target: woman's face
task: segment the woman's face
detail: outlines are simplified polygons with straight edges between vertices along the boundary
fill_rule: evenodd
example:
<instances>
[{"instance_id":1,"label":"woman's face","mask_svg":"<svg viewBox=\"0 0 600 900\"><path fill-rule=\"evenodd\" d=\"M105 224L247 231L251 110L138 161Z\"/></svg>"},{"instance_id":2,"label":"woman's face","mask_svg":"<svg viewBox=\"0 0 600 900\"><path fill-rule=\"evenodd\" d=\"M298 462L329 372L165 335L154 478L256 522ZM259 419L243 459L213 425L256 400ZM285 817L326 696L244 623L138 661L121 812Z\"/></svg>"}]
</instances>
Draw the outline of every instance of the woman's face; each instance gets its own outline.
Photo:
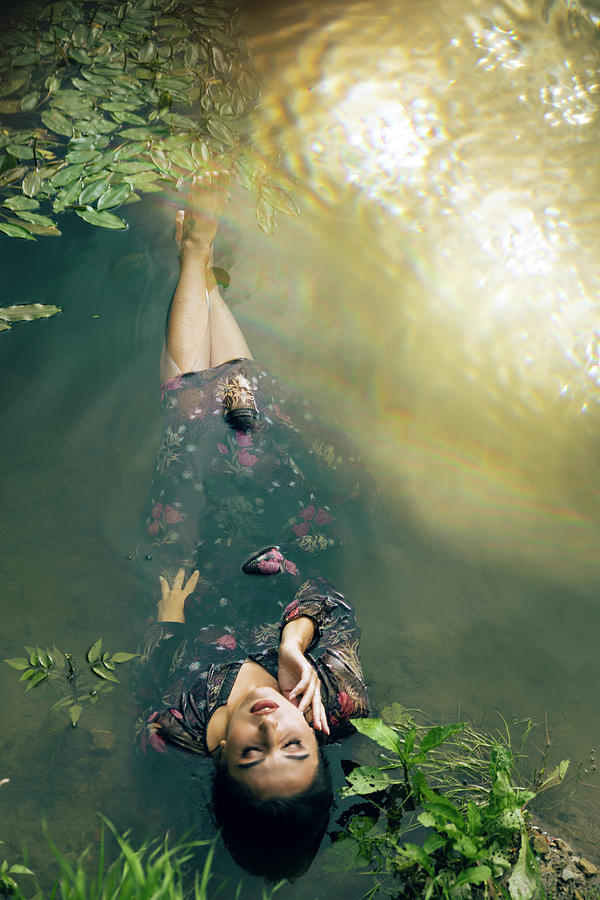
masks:
<instances>
[{"instance_id":1,"label":"woman's face","mask_svg":"<svg viewBox=\"0 0 600 900\"><path fill-rule=\"evenodd\" d=\"M272 687L262 687L251 690L241 701L230 719L226 739L221 744L229 773L237 780L245 785L260 799L266 800L274 796L290 796L301 792L309 787L315 777L318 765L318 752L315 734L297 707Z\"/></svg>"}]
</instances>

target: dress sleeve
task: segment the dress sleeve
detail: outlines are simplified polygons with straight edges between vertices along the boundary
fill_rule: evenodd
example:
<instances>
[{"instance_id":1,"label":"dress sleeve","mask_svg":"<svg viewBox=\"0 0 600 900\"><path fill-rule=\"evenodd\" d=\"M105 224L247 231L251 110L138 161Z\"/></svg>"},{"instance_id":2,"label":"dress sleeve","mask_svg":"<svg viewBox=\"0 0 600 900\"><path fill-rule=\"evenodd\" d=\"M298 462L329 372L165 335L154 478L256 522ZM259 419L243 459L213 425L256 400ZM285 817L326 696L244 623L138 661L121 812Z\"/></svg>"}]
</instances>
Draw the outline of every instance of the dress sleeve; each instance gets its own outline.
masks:
<instances>
[{"instance_id":1,"label":"dress sleeve","mask_svg":"<svg viewBox=\"0 0 600 900\"><path fill-rule=\"evenodd\" d=\"M280 624L282 630L289 621L300 616L309 616L315 625L315 633L306 654L318 672L321 682L332 739L343 737L353 731L348 719L368 716L370 712L369 701L359 656L360 630L357 624L351 603L335 587L329 580L321 577L309 578L302 584L293 600L284 611Z\"/></svg>"},{"instance_id":2,"label":"dress sleeve","mask_svg":"<svg viewBox=\"0 0 600 900\"><path fill-rule=\"evenodd\" d=\"M136 743L145 754L149 749L161 753L166 752L167 744L173 744L196 753L205 754L199 726L201 717L192 691L186 692L173 676L173 666L183 649L184 626L180 623L158 623L151 626L141 654L132 672L132 695L138 706L138 714L134 728Z\"/></svg>"}]
</instances>

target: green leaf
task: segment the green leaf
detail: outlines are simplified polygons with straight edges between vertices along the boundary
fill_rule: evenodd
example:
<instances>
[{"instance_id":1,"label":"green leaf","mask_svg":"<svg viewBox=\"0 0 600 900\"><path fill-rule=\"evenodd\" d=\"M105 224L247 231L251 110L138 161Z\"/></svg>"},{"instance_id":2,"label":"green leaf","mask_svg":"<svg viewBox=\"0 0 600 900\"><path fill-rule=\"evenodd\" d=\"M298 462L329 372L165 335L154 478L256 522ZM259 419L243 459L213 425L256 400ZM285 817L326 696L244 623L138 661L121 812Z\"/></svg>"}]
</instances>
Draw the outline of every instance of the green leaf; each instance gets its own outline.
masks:
<instances>
[{"instance_id":1,"label":"green leaf","mask_svg":"<svg viewBox=\"0 0 600 900\"><path fill-rule=\"evenodd\" d=\"M96 205L98 210L109 209L121 205L129 196L131 192L131 186L127 183L110 186L100 197Z\"/></svg>"},{"instance_id":2,"label":"green leaf","mask_svg":"<svg viewBox=\"0 0 600 900\"><path fill-rule=\"evenodd\" d=\"M138 58L139 62L144 63L148 63L152 62L156 59L157 55L157 49L155 44L151 41L147 41L141 48L138 54Z\"/></svg>"},{"instance_id":3,"label":"green leaf","mask_svg":"<svg viewBox=\"0 0 600 900\"><path fill-rule=\"evenodd\" d=\"M441 834L434 832L428 836L423 845L423 849L427 854L431 854L440 848L444 846L447 842L446 838ZM418 821L421 821L420 817Z\"/></svg>"},{"instance_id":4,"label":"green leaf","mask_svg":"<svg viewBox=\"0 0 600 900\"><path fill-rule=\"evenodd\" d=\"M522 827L521 832L521 845L518 859L508 880L508 884L511 900L540 900L545 896L536 862L528 842L526 831Z\"/></svg>"},{"instance_id":5,"label":"green leaf","mask_svg":"<svg viewBox=\"0 0 600 900\"><path fill-rule=\"evenodd\" d=\"M29 111L33 110L36 106L40 98L40 95L38 91L34 91L25 95L22 99L20 103L21 109L23 111Z\"/></svg>"},{"instance_id":6,"label":"green leaf","mask_svg":"<svg viewBox=\"0 0 600 900\"><path fill-rule=\"evenodd\" d=\"M190 151L184 148L172 150L169 156L171 164L176 166L189 172L192 172L196 170L197 166L196 162Z\"/></svg>"},{"instance_id":7,"label":"green leaf","mask_svg":"<svg viewBox=\"0 0 600 900\"><path fill-rule=\"evenodd\" d=\"M357 794L364 795L385 789L390 783L390 779L388 775L377 767L369 766L361 766L354 769L347 777L348 786L342 789L342 796L347 797Z\"/></svg>"},{"instance_id":8,"label":"green leaf","mask_svg":"<svg viewBox=\"0 0 600 900\"><path fill-rule=\"evenodd\" d=\"M55 174L49 182L52 187L62 187L80 178L83 171L83 165L79 164L77 165L69 165Z\"/></svg>"},{"instance_id":9,"label":"green leaf","mask_svg":"<svg viewBox=\"0 0 600 900\"><path fill-rule=\"evenodd\" d=\"M272 187L261 186L261 194L268 203L276 209L286 214L298 216L300 213L299 207L295 201L288 193L281 189Z\"/></svg>"},{"instance_id":10,"label":"green leaf","mask_svg":"<svg viewBox=\"0 0 600 900\"><path fill-rule=\"evenodd\" d=\"M149 141L154 140L158 136L165 135L165 129L142 128L131 127L133 128L126 128L119 131L119 137L123 137L135 140L142 140Z\"/></svg>"},{"instance_id":11,"label":"green leaf","mask_svg":"<svg viewBox=\"0 0 600 900\"><path fill-rule=\"evenodd\" d=\"M48 110L44 110L41 114L41 119L45 126L56 133L70 137L73 132L73 128L71 122L61 113L53 108Z\"/></svg>"},{"instance_id":12,"label":"green leaf","mask_svg":"<svg viewBox=\"0 0 600 900\"><path fill-rule=\"evenodd\" d=\"M56 196L53 205L54 212L62 212L66 206L71 206L77 203L81 189L81 185L78 179L71 183L60 190Z\"/></svg>"},{"instance_id":13,"label":"green leaf","mask_svg":"<svg viewBox=\"0 0 600 900\"><path fill-rule=\"evenodd\" d=\"M111 657L112 661L116 663L123 663L128 661L139 656L140 655L136 653L120 652L116 652Z\"/></svg>"},{"instance_id":14,"label":"green leaf","mask_svg":"<svg viewBox=\"0 0 600 900\"><path fill-rule=\"evenodd\" d=\"M538 794L561 783L565 777L570 764L570 760L562 760L544 779L536 790L536 794Z\"/></svg>"},{"instance_id":15,"label":"green leaf","mask_svg":"<svg viewBox=\"0 0 600 900\"><path fill-rule=\"evenodd\" d=\"M102 178L86 186L81 192L78 199L80 205L86 205L91 204L101 196L107 189L109 183L107 178Z\"/></svg>"},{"instance_id":16,"label":"green leaf","mask_svg":"<svg viewBox=\"0 0 600 900\"><path fill-rule=\"evenodd\" d=\"M421 740L419 749L421 753L426 753L442 744L448 737L461 731L466 727L466 723L458 723L445 726L437 726L429 730Z\"/></svg>"},{"instance_id":17,"label":"green leaf","mask_svg":"<svg viewBox=\"0 0 600 900\"><path fill-rule=\"evenodd\" d=\"M25 671L22 674L19 679L19 681L23 681L27 680L36 674L36 668L30 668Z\"/></svg>"},{"instance_id":18,"label":"green leaf","mask_svg":"<svg viewBox=\"0 0 600 900\"><path fill-rule=\"evenodd\" d=\"M214 117L210 117L207 122L207 128L210 134L217 139L228 146L232 146L235 144L236 138L235 134L229 126Z\"/></svg>"},{"instance_id":19,"label":"green leaf","mask_svg":"<svg viewBox=\"0 0 600 900\"><path fill-rule=\"evenodd\" d=\"M9 870L10 874L25 874L34 875L34 872L25 866L20 864L12 864Z\"/></svg>"},{"instance_id":20,"label":"green leaf","mask_svg":"<svg viewBox=\"0 0 600 900\"><path fill-rule=\"evenodd\" d=\"M430 858L423 848L417 845L406 843L399 850L400 855L406 860L422 866L428 873L432 873L432 866Z\"/></svg>"},{"instance_id":21,"label":"green leaf","mask_svg":"<svg viewBox=\"0 0 600 900\"><path fill-rule=\"evenodd\" d=\"M456 887L468 884L482 884L488 881L492 876L491 869L485 865L479 865L464 870L460 873L455 882Z\"/></svg>"},{"instance_id":22,"label":"green leaf","mask_svg":"<svg viewBox=\"0 0 600 900\"><path fill-rule=\"evenodd\" d=\"M14 669L20 671L22 671L29 668L29 661L25 658L12 658L10 659L5 659L4 662Z\"/></svg>"},{"instance_id":23,"label":"green leaf","mask_svg":"<svg viewBox=\"0 0 600 900\"><path fill-rule=\"evenodd\" d=\"M71 719L72 727L76 727L82 712L83 708L80 704L74 703L69 710L69 714Z\"/></svg>"},{"instance_id":24,"label":"green leaf","mask_svg":"<svg viewBox=\"0 0 600 900\"><path fill-rule=\"evenodd\" d=\"M39 208L39 201L20 195L16 195L3 201L2 205L13 211L20 210L29 210Z\"/></svg>"},{"instance_id":25,"label":"green leaf","mask_svg":"<svg viewBox=\"0 0 600 900\"><path fill-rule=\"evenodd\" d=\"M94 664L100 657L102 649L102 638L100 637L92 644L87 653L87 660L90 664Z\"/></svg>"},{"instance_id":26,"label":"green leaf","mask_svg":"<svg viewBox=\"0 0 600 900\"><path fill-rule=\"evenodd\" d=\"M38 671L31 677L25 691L28 691L40 683L48 677L48 673Z\"/></svg>"},{"instance_id":27,"label":"green leaf","mask_svg":"<svg viewBox=\"0 0 600 900\"><path fill-rule=\"evenodd\" d=\"M72 151L66 154L66 159L73 164L97 162L100 158L101 154L97 150L91 149L81 149Z\"/></svg>"},{"instance_id":28,"label":"green leaf","mask_svg":"<svg viewBox=\"0 0 600 900\"><path fill-rule=\"evenodd\" d=\"M41 318L47 318L61 312L61 308L51 305L44 305L37 302L32 304L26 304L14 305L2 308L0 306L0 318L10 322L23 321L32 321ZM30 657L31 665L36 666L38 663L37 653L34 649Z\"/></svg>"},{"instance_id":29,"label":"green leaf","mask_svg":"<svg viewBox=\"0 0 600 900\"><path fill-rule=\"evenodd\" d=\"M8 223L0 223L0 231L8 235L8 236L30 240L36 240L24 227Z\"/></svg>"},{"instance_id":30,"label":"green leaf","mask_svg":"<svg viewBox=\"0 0 600 900\"><path fill-rule=\"evenodd\" d=\"M115 675L111 672L99 666L92 666L92 671L99 677L103 679L108 680L112 682L119 683L119 682Z\"/></svg>"},{"instance_id":31,"label":"green leaf","mask_svg":"<svg viewBox=\"0 0 600 900\"><path fill-rule=\"evenodd\" d=\"M18 159L33 159L34 156L33 147L23 144L6 144L6 150L13 156Z\"/></svg>"},{"instance_id":32,"label":"green leaf","mask_svg":"<svg viewBox=\"0 0 600 900\"><path fill-rule=\"evenodd\" d=\"M41 188L43 179L38 168L29 172L28 173L23 180L22 185L22 190L25 195L30 198L37 194Z\"/></svg>"},{"instance_id":33,"label":"green leaf","mask_svg":"<svg viewBox=\"0 0 600 900\"><path fill-rule=\"evenodd\" d=\"M112 150L109 150L102 153L101 157L95 162L87 165L85 169L86 176L96 174L104 170L112 163L116 153Z\"/></svg>"},{"instance_id":34,"label":"green leaf","mask_svg":"<svg viewBox=\"0 0 600 900\"><path fill-rule=\"evenodd\" d=\"M20 218L27 222L35 224L53 227L56 227L56 223L50 218L46 216L26 210L18 210L14 213Z\"/></svg>"},{"instance_id":35,"label":"green leaf","mask_svg":"<svg viewBox=\"0 0 600 900\"><path fill-rule=\"evenodd\" d=\"M350 721L358 731L376 742L381 746L396 753L401 754L403 749L402 741L398 733L389 726L384 724L381 718L370 718L364 719L351 719Z\"/></svg>"}]
</instances>

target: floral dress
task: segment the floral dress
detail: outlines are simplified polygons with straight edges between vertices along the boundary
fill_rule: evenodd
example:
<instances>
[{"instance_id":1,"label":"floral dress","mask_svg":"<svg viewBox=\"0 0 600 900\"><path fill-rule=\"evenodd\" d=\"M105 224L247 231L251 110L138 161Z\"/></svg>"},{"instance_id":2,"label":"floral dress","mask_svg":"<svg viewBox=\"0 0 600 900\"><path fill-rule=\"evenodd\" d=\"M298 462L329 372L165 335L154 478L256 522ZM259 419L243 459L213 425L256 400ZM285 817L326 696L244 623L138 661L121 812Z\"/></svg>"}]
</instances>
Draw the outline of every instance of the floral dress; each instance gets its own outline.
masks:
<instances>
[{"instance_id":1,"label":"floral dress","mask_svg":"<svg viewBox=\"0 0 600 900\"><path fill-rule=\"evenodd\" d=\"M326 653L354 659L347 688L342 675L331 675L330 716L367 715L366 695L357 655L358 633L350 605L325 577L335 573L357 537L363 535L374 486L351 441L340 430L317 421L307 403L292 396L269 372L247 358L174 378L163 384L164 428L138 546L138 564L145 608L152 615L160 598L159 574L171 583L179 568L200 571L199 583L185 603L186 625L160 624L151 626L135 693L149 715L156 713L150 735L168 734L174 743L185 744L186 722L193 722L193 748L205 753L203 730L191 705L206 691L207 710L215 708L216 697L225 702L242 661L259 653L266 669L276 663L279 629L274 623L293 597L307 603L306 590L321 598L311 612L321 632L313 665ZM256 416L251 430L237 430L229 425L228 412L238 400ZM325 684L333 667L325 662L322 674ZM157 700L158 695L169 701L168 714ZM191 690L197 678L205 686ZM170 717L168 729L160 717Z\"/></svg>"},{"instance_id":2,"label":"floral dress","mask_svg":"<svg viewBox=\"0 0 600 900\"><path fill-rule=\"evenodd\" d=\"M310 616L315 626L315 634L305 654L319 675L323 702L331 731L330 740L338 739L351 731L348 719L369 715L369 703L358 654L360 632L356 624L352 607L326 578L310 578L302 585L277 624L230 626L226 632L211 624L193 632L186 625L178 623L159 623L151 626L145 647L134 673L134 694L141 710L134 729L142 750L166 751L169 744L203 755L209 755L206 737L209 720L216 709L226 703L242 663L249 659L259 664L277 679L280 630L298 615Z\"/></svg>"}]
</instances>

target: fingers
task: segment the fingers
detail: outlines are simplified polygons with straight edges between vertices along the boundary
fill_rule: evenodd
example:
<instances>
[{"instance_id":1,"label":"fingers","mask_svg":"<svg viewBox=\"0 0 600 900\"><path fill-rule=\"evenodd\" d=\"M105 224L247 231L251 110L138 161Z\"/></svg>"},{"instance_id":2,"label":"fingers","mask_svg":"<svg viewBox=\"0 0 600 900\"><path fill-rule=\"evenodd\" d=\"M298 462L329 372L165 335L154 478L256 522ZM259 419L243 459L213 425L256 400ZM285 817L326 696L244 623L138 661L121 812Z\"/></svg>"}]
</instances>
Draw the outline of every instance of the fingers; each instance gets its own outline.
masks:
<instances>
[{"instance_id":1,"label":"fingers","mask_svg":"<svg viewBox=\"0 0 600 900\"><path fill-rule=\"evenodd\" d=\"M170 589L167 580L162 576L158 576L161 589L161 593L162 599L166 601L169 597L170 593Z\"/></svg>"},{"instance_id":2,"label":"fingers","mask_svg":"<svg viewBox=\"0 0 600 900\"><path fill-rule=\"evenodd\" d=\"M184 587L183 591L186 597L190 595L194 590L198 582L199 578L199 571L195 570L191 575Z\"/></svg>"},{"instance_id":3,"label":"fingers","mask_svg":"<svg viewBox=\"0 0 600 900\"><path fill-rule=\"evenodd\" d=\"M183 582L185 575L185 569L181 567L178 571L173 583L172 590L176 590L178 591L182 589Z\"/></svg>"}]
</instances>

